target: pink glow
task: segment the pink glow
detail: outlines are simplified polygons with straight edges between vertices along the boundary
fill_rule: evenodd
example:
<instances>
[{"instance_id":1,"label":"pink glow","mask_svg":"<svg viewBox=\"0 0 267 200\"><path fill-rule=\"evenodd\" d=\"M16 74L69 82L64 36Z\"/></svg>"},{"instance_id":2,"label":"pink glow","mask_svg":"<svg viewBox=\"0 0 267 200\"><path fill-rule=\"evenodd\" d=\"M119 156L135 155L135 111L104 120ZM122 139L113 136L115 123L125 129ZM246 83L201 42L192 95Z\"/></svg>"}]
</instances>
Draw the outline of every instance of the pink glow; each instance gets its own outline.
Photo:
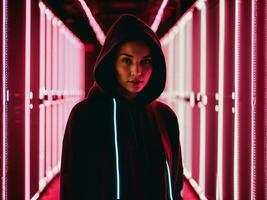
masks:
<instances>
[{"instance_id":1,"label":"pink glow","mask_svg":"<svg viewBox=\"0 0 267 200\"><path fill-rule=\"evenodd\" d=\"M163 0L163 1L159 9L154 21L151 26L151 29L155 32L156 32L160 23L162 18L163 12L167 4L168 0Z\"/></svg>"}]
</instances>

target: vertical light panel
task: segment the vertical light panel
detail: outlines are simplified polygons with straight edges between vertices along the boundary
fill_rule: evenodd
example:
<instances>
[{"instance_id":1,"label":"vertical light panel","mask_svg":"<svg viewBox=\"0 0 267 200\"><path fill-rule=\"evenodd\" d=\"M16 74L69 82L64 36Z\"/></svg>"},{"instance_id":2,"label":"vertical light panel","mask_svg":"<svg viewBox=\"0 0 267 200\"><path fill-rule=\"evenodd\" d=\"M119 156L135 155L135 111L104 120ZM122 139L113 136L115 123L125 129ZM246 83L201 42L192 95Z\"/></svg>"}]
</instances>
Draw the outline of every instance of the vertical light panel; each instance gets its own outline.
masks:
<instances>
[{"instance_id":1,"label":"vertical light panel","mask_svg":"<svg viewBox=\"0 0 267 200\"><path fill-rule=\"evenodd\" d=\"M7 132L7 122L6 118L7 108L7 100L6 98L8 93L7 92L6 86L7 74L7 50L8 52L7 45L8 40L7 35L7 25L8 21L7 8L7 0L2 0L2 18L3 22L2 29L2 43L3 47L2 56L2 78L3 76L2 83L2 102L3 104L1 105L3 109L2 120L3 124L2 131L2 149L2 176L3 174L2 181L2 188L1 199L6 200L7 198L7 160L8 142L7 144L8 139L6 134Z\"/></svg>"},{"instance_id":2,"label":"vertical light panel","mask_svg":"<svg viewBox=\"0 0 267 200\"><path fill-rule=\"evenodd\" d=\"M25 30L26 28L25 39L25 200L31 199L30 198L30 62L31 56L30 58L31 40L31 2L30 0L26 0L26 25Z\"/></svg>"},{"instance_id":3,"label":"vertical light panel","mask_svg":"<svg viewBox=\"0 0 267 200\"><path fill-rule=\"evenodd\" d=\"M185 23L183 19L178 33L173 41L174 43L175 41L175 50L178 50L175 54L174 58L176 59L175 65L173 66L175 69L174 78L175 84L174 88L179 91L178 92L178 93L184 95L185 83ZM185 116L185 103L182 101L178 101L178 110L177 115L178 115L181 122L180 125L180 130L182 133L186 133L186 129L185 124L186 121ZM181 133L180 138L181 142L182 156L185 157L185 150L184 152L185 146L185 135ZM173 92L177 92L178 91L173 91Z\"/></svg>"},{"instance_id":4,"label":"vertical light panel","mask_svg":"<svg viewBox=\"0 0 267 200\"><path fill-rule=\"evenodd\" d=\"M45 179L44 181L45 173L45 123L45 108L43 103L42 101L39 105L40 112L39 113L39 190L42 190L45 185ZM40 53L40 63L39 78L40 84L39 95L39 99L42 100L44 99L45 83L45 30L45 5L41 2L39 2L40 14L40 47L39 51Z\"/></svg>"},{"instance_id":5,"label":"vertical light panel","mask_svg":"<svg viewBox=\"0 0 267 200\"><path fill-rule=\"evenodd\" d=\"M63 57L64 54L63 49L64 45L62 23L60 20L58 23L59 34L58 38L59 42L59 60L58 65L59 63L58 70L58 85L59 93L58 93L60 97L59 103L58 120L59 118L58 125L58 131L60 132L59 147L59 152L58 156L60 157L61 156L61 152L62 146L61 142L63 139L63 131L61 130L64 130L64 120L63 111L64 113L63 104L64 100L62 99L63 93L63 66L64 62Z\"/></svg>"},{"instance_id":6,"label":"vertical light panel","mask_svg":"<svg viewBox=\"0 0 267 200\"><path fill-rule=\"evenodd\" d=\"M54 16L52 21L53 39L52 48L53 52L52 57L52 139L53 137L52 142L52 165L55 166L57 162L58 157L57 156L57 144L58 130L57 132L58 121L57 114L58 110L58 106L57 99L54 98L57 93L56 92L58 89L57 81L58 65L58 28L57 23L58 19Z\"/></svg>"},{"instance_id":7,"label":"vertical light panel","mask_svg":"<svg viewBox=\"0 0 267 200\"><path fill-rule=\"evenodd\" d=\"M39 106L40 110L39 122L40 126L39 135L40 133L39 148L40 153L39 158L40 165L39 172L39 191L41 192L51 180L59 171L61 156L62 141L67 118L75 100L82 98L76 96L75 89L80 88L81 77L78 77L77 69L81 69L82 70L84 66L80 60L78 60L83 53L84 55L84 49L81 51L77 48L78 44L82 46L81 42L40 0L39 4L40 12L40 68L39 73L40 86L39 97L41 101Z\"/></svg>"},{"instance_id":8,"label":"vertical light panel","mask_svg":"<svg viewBox=\"0 0 267 200\"><path fill-rule=\"evenodd\" d=\"M219 81L218 103L218 136L217 145L218 143L217 150L217 172L216 199L221 200L223 199L222 193L223 189L222 190L223 182L222 166L223 142L223 116L224 104L223 100L224 94L224 52L225 34L224 36L225 30L225 2L224 0L220 0L219 3L219 75L218 73Z\"/></svg>"},{"instance_id":9,"label":"vertical light panel","mask_svg":"<svg viewBox=\"0 0 267 200\"><path fill-rule=\"evenodd\" d=\"M238 151L239 141L239 114L239 103L237 99L237 98L239 94L239 82L240 76L239 78L240 65L239 60L240 54L239 56L240 42L240 6L240 0L236 0L235 3L235 55L234 59L235 71L235 107L234 128L234 200L238 200L239 192L238 184L239 184L238 178L239 179L238 172L239 170L238 161L239 149Z\"/></svg>"},{"instance_id":10,"label":"vertical light panel","mask_svg":"<svg viewBox=\"0 0 267 200\"><path fill-rule=\"evenodd\" d=\"M200 1L201 15L201 39L200 43L201 47L200 56L200 94L204 96L206 93L206 6L204 2ZM205 175L206 177L205 170L205 160L206 158L205 154L206 140L206 108L202 105L201 104L200 111L200 165L199 170L200 168L200 174L199 181L204 193L205 193Z\"/></svg>"},{"instance_id":11,"label":"vertical light panel","mask_svg":"<svg viewBox=\"0 0 267 200\"><path fill-rule=\"evenodd\" d=\"M256 57L255 55L257 54L255 46L256 46L256 39L255 35L256 31L256 24L257 14L255 8L256 3L257 5L257 0L251 0L252 5L251 7L252 11L251 22L251 68L251 93L252 103L251 128L252 126L251 133L251 193L250 191L251 197L249 199L254 200L256 196L256 184L255 180L256 174L255 170L256 168L255 164L256 154L256 111L255 107L256 103L256 73L257 75L256 68Z\"/></svg>"},{"instance_id":12,"label":"vertical light panel","mask_svg":"<svg viewBox=\"0 0 267 200\"><path fill-rule=\"evenodd\" d=\"M45 87L47 94L47 98L45 102L45 136L46 152L45 156L46 164L46 171L45 169L47 180L48 180L52 178L51 164L52 159L51 152L52 147L51 140L51 111L51 80L52 56L52 14L50 10L46 8L45 12L46 16L46 52L45 79Z\"/></svg>"},{"instance_id":13,"label":"vertical light panel","mask_svg":"<svg viewBox=\"0 0 267 200\"><path fill-rule=\"evenodd\" d=\"M264 177L265 175L264 182L264 187L265 191L264 198L267 199L267 135L265 135L264 140ZM264 36L264 47L263 51L266 52L267 52L267 14L267 3L265 0L264 7L264 18L262 19L265 19L264 30L265 35ZM264 133L267 133L267 96L267 92L265 92L264 97L264 120ZM264 84L264 91L267 91L267 71L265 67L264 76L265 78L263 82ZM263 62L266 67L267 65L267 56L265 56Z\"/></svg>"},{"instance_id":14,"label":"vertical light panel","mask_svg":"<svg viewBox=\"0 0 267 200\"><path fill-rule=\"evenodd\" d=\"M201 48L200 43L201 37L200 39L201 33L201 12L197 10L194 10L193 14L192 23L192 45L193 43L192 52L192 57L195 59L192 59L192 83L191 81L193 94L191 97L191 101L193 106L192 111L192 137L194 138L192 141L192 155L191 153L193 167L192 168L192 178L194 178L199 184L200 170L199 172L200 162L200 153L199 155L200 147L200 110L198 104L197 106L196 97L199 90L200 92L200 56ZM200 194L200 189L199 192Z\"/></svg>"},{"instance_id":15,"label":"vertical light panel","mask_svg":"<svg viewBox=\"0 0 267 200\"><path fill-rule=\"evenodd\" d=\"M186 16L185 35L185 82L186 86L185 89L186 95L187 95L191 94L188 92L192 92L192 47L193 49L192 42L192 12L188 12ZM192 108L190 104L186 103L187 105L184 107L186 108L185 113L185 126L186 130L185 139L184 151L186 152L186 157L188 169L190 172L190 178L192 175L192 167L193 169L192 162Z\"/></svg>"},{"instance_id":16,"label":"vertical light panel","mask_svg":"<svg viewBox=\"0 0 267 200\"><path fill-rule=\"evenodd\" d=\"M65 26L64 29L64 41L66 45L64 47L64 59L66 62L64 66L64 83L65 99L64 106L65 104L65 110L64 116L65 120L64 124L66 123L69 110L69 103L70 105L69 96L69 81L68 77L69 73L69 41L67 37L67 34Z\"/></svg>"}]
</instances>

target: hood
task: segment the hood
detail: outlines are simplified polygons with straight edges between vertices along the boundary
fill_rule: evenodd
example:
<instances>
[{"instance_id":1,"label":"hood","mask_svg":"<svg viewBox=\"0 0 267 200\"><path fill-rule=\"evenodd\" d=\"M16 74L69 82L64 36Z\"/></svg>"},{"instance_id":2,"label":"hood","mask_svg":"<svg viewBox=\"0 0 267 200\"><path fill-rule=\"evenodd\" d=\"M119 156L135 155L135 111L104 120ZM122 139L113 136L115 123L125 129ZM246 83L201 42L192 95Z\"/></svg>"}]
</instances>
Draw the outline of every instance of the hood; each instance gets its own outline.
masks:
<instances>
[{"instance_id":1,"label":"hood","mask_svg":"<svg viewBox=\"0 0 267 200\"><path fill-rule=\"evenodd\" d=\"M166 80L166 65L165 60L158 37L156 35L147 25L138 18L132 15L127 14L119 17L113 24L110 28L108 32L104 43L95 64L94 71L94 77L96 82L101 88L104 92L114 97L118 97L119 95L116 88L118 88L115 73L115 58L116 52L120 44L127 41L134 40L141 40L146 42L151 49L152 53L152 57L153 67L151 76L149 82L141 92L136 95L135 101L145 103L149 103L158 98L164 89Z\"/></svg>"}]
</instances>

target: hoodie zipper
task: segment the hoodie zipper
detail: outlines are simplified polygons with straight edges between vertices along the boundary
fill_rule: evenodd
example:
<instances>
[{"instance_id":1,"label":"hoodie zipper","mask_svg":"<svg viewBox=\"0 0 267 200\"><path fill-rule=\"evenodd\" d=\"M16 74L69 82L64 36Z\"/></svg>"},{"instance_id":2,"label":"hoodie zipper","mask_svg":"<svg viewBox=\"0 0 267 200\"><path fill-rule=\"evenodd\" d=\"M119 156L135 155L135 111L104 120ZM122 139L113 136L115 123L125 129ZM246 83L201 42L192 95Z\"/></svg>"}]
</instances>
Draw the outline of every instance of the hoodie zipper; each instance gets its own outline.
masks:
<instances>
[{"instance_id":1,"label":"hoodie zipper","mask_svg":"<svg viewBox=\"0 0 267 200\"><path fill-rule=\"evenodd\" d=\"M113 98L113 108L114 106L113 114L114 130L114 140L115 144L116 160L116 183L117 187L116 194L116 199L119 200L120 198L120 178L119 161L118 147L117 136L117 106L115 98Z\"/></svg>"}]
</instances>

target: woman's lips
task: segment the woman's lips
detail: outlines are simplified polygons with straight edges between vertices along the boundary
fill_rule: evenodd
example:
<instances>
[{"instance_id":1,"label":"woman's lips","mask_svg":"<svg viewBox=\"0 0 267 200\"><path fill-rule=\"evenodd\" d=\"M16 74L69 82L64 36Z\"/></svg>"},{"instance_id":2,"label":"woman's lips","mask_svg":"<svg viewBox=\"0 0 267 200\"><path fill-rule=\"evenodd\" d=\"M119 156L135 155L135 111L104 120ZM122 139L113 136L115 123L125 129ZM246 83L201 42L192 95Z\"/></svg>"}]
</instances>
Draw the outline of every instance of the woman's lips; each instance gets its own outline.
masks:
<instances>
[{"instance_id":1,"label":"woman's lips","mask_svg":"<svg viewBox=\"0 0 267 200\"><path fill-rule=\"evenodd\" d=\"M134 83L142 83L144 81L140 80L131 80L127 82Z\"/></svg>"},{"instance_id":2,"label":"woman's lips","mask_svg":"<svg viewBox=\"0 0 267 200\"><path fill-rule=\"evenodd\" d=\"M139 84L143 82L142 80L135 80L133 81L127 81L130 83L135 84Z\"/></svg>"}]
</instances>

